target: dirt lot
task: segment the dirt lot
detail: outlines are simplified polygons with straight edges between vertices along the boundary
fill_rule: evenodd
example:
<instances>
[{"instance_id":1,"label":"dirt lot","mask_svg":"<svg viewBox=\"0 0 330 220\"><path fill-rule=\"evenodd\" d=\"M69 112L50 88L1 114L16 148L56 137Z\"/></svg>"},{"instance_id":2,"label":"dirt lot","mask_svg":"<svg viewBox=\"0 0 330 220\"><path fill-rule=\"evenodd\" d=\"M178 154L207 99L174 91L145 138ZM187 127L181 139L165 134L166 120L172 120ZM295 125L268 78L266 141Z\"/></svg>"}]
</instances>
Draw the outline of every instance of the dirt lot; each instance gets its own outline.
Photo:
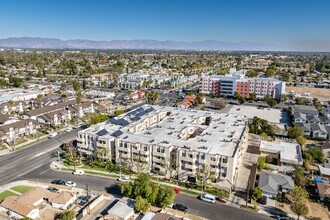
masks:
<instances>
[{"instance_id":1,"label":"dirt lot","mask_svg":"<svg viewBox=\"0 0 330 220\"><path fill-rule=\"evenodd\" d=\"M309 201L307 204L309 211L309 215L308 213L307 217L312 218L314 218L322 220L326 220L330 219L330 215L328 211L327 212L327 208L322 205L317 203L313 203Z\"/></svg>"},{"instance_id":2,"label":"dirt lot","mask_svg":"<svg viewBox=\"0 0 330 220\"><path fill-rule=\"evenodd\" d=\"M308 201L307 204L309 212L307 216L306 217L313 219L323 220L327 220L330 219L330 215L328 211L327 212L327 208L320 204ZM280 203L276 202L276 207L286 213L295 215L290 208L290 205L284 204L284 207L283 207L279 205L284 203Z\"/></svg>"},{"instance_id":3,"label":"dirt lot","mask_svg":"<svg viewBox=\"0 0 330 220\"><path fill-rule=\"evenodd\" d=\"M330 98L330 89L316 88L309 88L297 87L287 86L286 88L286 92L294 91L295 92L299 94L308 93L310 93L310 96L314 98L317 98L322 101L329 100Z\"/></svg>"}]
</instances>

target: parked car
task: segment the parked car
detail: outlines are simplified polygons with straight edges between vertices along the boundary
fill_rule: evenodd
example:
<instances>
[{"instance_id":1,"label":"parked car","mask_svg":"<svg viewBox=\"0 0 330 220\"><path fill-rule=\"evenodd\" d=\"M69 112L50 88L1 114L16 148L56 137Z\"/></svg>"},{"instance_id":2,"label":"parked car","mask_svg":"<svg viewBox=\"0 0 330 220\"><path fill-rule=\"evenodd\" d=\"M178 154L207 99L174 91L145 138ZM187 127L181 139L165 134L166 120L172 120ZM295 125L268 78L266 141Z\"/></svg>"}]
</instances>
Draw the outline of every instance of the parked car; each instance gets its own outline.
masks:
<instances>
[{"instance_id":1,"label":"parked car","mask_svg":"<svg viewBox=\"0 0 330 220\"><path fill-rule=\"evenodd\" d=\"M186 213L187 211L188 213L188 207L183 205L184 204L176 204L172 206L173 209L181 211Z\"/></svg>"},{"instance_id":2,"label":"parked car","mask_svg":"<svg viewBox=\"0 0 330 220\"><path fill-rule=\"evenodd\" d=\"M117 181L122 182L128 182L130 180L129 177L125 176L121 176L121 177L117 179Z\"/></svg>"},{"instance_id":3,"label":"parked car","mask_svg":"<svg viewBox=\"0 0 330 220\"><path fill-rule=\"evenodd\" d=\"M71 132L72 131L72 127L68 127L65 131L67 132Z\"/></svg>"},{"instance_id":4,"label":"parked car","mask_svg":"<svg viewBox=\"0 0 330 220\"><path fill-rule=\"evenodd\" d=\"M50 183L54 184L59 185L66 185L66 182L62 180L54 180Z\"/></svg>"},{"instance_id":5,"label":"parked car","mask_svg":"<svg viewBox=\"0 0 330 220\"><path fill-rule=\"evenodd\" d=\"M77 175L84 175L84 170L78 169L76 169L76 170L72 172L72 174Z\"/></svg>"},{"instance_id":6,"label":"parked car","mask_svg":"<svg viewBox=\"0 0 330 220\"><path fill-rule=\"evenodd\" d=\"M50 133L48 137L49 138L53 138L57 136L59 134L56 132L52 132L54 133Z\"/></svg>"},{"instance_id":7,"label":"parked car","mask_svg":"<svg viewBox=\"0 0 330 220\"><path fill-rule=\"evenodd\" d=\"M50 190L48 191L58 193L59 191L60 190L54 187L48 187L47 190Z\"/></svg>"},{"instance_id":8,"label":"parked car","mask_svg":"<svg viewBox=\"0 0 330 220\"><path fill-rule=\"evenodd\" d=\"M262 196L261 198L257 200L257 202L263 205L266 205L267 203L267 196Z\"/></svg>"},{"instance_id":9,"label":"parked car","mask_svg":"<svg viewBox=\"0 0 330 220\"><path fill-rule=\"evenodd\" d=\"M74 187L76 186L76 183L72 181L68 181L64 184L67 186Z\"/></svg>"},{"instance_id":10,"label":"parked car","mask_svg":"<svg viewBox=\"0 0 330 220\"><path fill-rule=\"evenodd\" d=\"M218 197L216 197L217 200L223 203L226 203L228 201L226 199Z\"/></svg>"},{"instance_id":11,"label":"parked car","mask_svg":"<svg viewBox=\"0 0 330 220\"><path fill-rule=\"evenodd\" d=\"M210 203L215 203L216 199L215 196L208 194L203 194L199 196L199 200L200 199L203 201Z\"/></svg>"}]
</instances>

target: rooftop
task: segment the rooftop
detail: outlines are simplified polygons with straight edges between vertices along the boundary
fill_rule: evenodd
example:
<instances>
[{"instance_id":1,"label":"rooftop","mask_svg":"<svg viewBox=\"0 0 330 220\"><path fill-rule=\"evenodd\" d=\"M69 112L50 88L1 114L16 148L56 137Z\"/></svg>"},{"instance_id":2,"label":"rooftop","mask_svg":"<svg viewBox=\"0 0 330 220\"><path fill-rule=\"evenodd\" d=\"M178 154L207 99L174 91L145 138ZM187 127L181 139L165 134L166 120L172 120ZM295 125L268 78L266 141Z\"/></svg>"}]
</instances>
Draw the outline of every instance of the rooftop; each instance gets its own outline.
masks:
<instances>
[{"instance_id":1,"label":"rooftop","mask_svg":"<svg viewBox=\"0 0 330 220\"><path fill-rule=\"evenodd\" d=\"M239 116L232 114L221 114L212 112L191 110L180 110L176 108L164 106L145 105L118 117L113 118L106 122L95 125L85 130L79 132L102 136L106 138L116 137L129 140L128 142L149 144L152 143L164 147L178 146L183 147L204 153L215 154L220 154L226 156L231 156L235 153L237 145L241 139L242 134L246 128L246 120L245 116ZM131 128L147 119L151 117L156 117L157 113L162 114L166 114L165 118L159 122L140 132L133 132Z\"/></svg>"},{"instance_id":2,"label":"rooftop","mask_svg":"<svg viewBox=\"0 0 330 220\"><path fill-rule=\"evenodd\" d=\"M281 141L280 143L274 142L265 141L261 141L260 146L260 150L263 151L274 153L278 153L280 154L281 162L287 162L297 164L302 163L303 161L300 145L295 143L285 142Z\"/></svg>"}]
</instances>

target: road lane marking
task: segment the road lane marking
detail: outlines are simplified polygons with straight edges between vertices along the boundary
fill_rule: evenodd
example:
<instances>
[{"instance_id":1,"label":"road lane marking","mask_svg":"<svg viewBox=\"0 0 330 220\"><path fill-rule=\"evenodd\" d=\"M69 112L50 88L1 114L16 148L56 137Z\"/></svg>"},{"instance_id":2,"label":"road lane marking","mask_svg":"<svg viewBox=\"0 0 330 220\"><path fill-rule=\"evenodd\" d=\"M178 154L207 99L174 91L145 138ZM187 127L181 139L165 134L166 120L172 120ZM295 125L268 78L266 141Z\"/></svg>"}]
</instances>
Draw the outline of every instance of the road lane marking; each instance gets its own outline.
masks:
<instances>
[{"instance_id":1,"label":"road lane marking","mask_svg":"<svg viewBox=\"0 0 330 220\"><path fill-rule=\"evenodd\" d=\"M46 170L41 172L41 173L38 174L41 175L44 173L45 173L50 170L50 168Z\"/></svg>"}]
</instances>

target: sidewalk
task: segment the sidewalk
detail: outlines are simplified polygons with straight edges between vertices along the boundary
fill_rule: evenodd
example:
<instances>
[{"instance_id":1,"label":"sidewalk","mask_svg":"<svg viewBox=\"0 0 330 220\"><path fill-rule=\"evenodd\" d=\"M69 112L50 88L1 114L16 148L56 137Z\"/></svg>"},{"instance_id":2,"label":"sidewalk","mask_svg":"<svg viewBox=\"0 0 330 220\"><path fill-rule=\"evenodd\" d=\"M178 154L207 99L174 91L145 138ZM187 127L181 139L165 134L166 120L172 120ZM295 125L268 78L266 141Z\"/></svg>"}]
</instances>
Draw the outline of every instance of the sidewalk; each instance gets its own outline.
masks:
<instances>
[{"instance_id":1,"label":"sidewalk","mask_svg":"<svg viewBox=\"0 0 330 220\"><path fill-rule=\"evenodd\" d=\"M88 175L95 175L99 174L103 175L108 178L115 179L116 179L120 176L116 173L112 173L104 171L95 170L91 169L87 169L83 168L77 166L76 169L80 170L84 170L85 174ZM69 167L65 165L61 162L55 161L53 161L50 166L51 169L55 170L59 171L58 170L66 172L69 172L69 168L71 170L75 169L71 166ZM152 182L158 183L160 184L169 186L174 188L178 188L199 194L202 194L203 192L198 190L185 188L178 185L165 182L162 182L157 180L151 179ZM132 179L137 178L136 176L131 176ZM186 192L181 192L184 193Z\"/></svg>"}]
</instances>

